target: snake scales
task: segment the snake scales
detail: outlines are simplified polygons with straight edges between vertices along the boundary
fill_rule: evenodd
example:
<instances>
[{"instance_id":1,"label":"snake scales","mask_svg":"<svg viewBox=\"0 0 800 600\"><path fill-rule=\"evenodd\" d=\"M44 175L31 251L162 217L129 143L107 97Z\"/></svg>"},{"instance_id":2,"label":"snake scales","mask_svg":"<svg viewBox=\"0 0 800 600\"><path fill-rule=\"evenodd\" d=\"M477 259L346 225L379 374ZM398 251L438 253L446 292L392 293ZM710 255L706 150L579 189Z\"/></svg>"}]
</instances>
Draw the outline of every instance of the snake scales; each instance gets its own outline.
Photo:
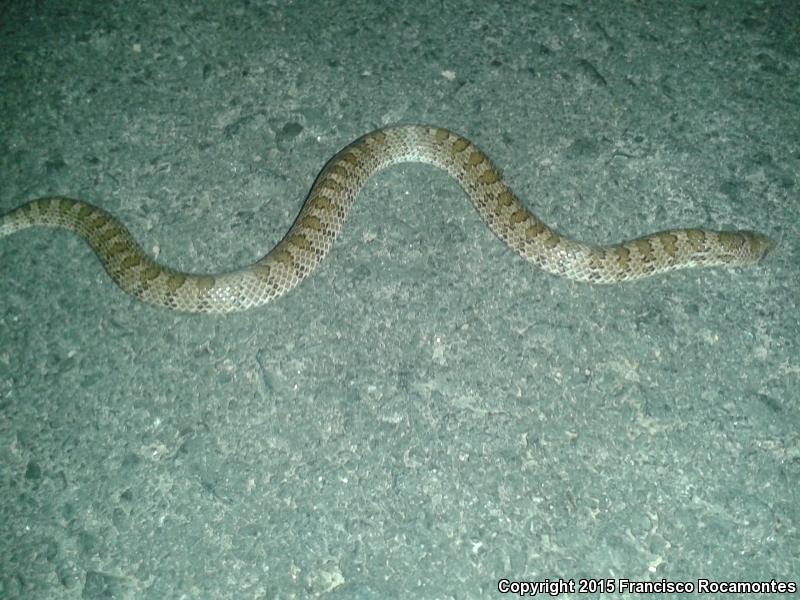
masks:
<instances>
[{"instance_id":1,"label":"snake scales","mask_svg":"<svg viewBox=\"0 0 800 600\"><path fill-rule=\"evenodd\" d=\"M338 152L320 172L295 222L282 240L260 260L242 269L220 274L204 275L182 273L152 261L121 222L102 209L83 201L60 197L35 199L0 217L0 238L27 227L64 228L82 237L91 246L111 277L124 291L144 301L176 310L201 313L226 313L260 306L286 293L308 276L329 252L358 193L371 175L389 165L405 162L430 163L447 171L466 191L483 220L497 236L526 259L549 273L579 281L598 283L613 283L636 279L681 268L718 265L741 266L758 262L773 246L766 236L750 231L712 231L701 229L678 229L651 234L638 239L606 246L594 246L569 239L554 231L521 205L484 153L470 141L445 129L430 126L412 125L382 128L365 135Z\"/></svg>"}]
</instances>

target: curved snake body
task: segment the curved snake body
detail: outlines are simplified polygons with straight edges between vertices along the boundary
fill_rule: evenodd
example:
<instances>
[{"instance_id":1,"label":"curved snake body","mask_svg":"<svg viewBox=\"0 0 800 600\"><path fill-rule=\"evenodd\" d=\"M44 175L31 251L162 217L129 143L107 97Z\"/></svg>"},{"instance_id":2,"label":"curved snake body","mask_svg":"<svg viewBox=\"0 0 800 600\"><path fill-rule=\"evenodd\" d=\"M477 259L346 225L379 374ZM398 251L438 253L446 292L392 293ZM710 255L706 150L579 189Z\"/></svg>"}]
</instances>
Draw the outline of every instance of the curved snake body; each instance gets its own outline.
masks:
<instances>
[{"instance_id":1,"label":"curved snake body","mask_svg":"<svg viewBox=\"0 0 800 600\"><path fill-rule=\"evenodd\" d=\"M318 176L296 220L284 238L260 260L240 270L210 275L185 274L159 264L147 255L123 224L104 210L83 201L60 197L36 199L0 217L0 237L32 226L68 229L87 240L113 280L126 292L146 302L181 311L201 313L224 313L244 310L267 303L292 289L310 274L330 250L357 195L371 175L389 165L406 162L427 162L445 170L461 184L488 227L513 250L545 271L574 280L596 283L613 283L637 279L681 268L718 265L741 266L758 262L772 246L769 238L751 231L711 231L703 229L674 229L607 246L589 245L561 236L521 205L484 153L467 139L445 129L419 124L378 129L351 143L332 158Z\"/></svg>"}]
</instances>

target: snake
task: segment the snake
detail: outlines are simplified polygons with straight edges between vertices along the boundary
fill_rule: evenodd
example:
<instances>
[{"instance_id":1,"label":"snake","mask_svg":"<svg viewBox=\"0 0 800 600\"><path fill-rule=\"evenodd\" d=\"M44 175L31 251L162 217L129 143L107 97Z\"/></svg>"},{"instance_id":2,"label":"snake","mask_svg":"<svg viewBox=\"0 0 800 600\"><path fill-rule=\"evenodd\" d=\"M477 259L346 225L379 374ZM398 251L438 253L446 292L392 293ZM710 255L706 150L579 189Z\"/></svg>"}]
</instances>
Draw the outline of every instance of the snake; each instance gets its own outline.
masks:
<instances>
[{"instance_id":1,"label":"snake","mask_svg":"<svg viewBox=\"0 0 800 600\"><path fill-rule=\"evenodd\" d=\"M231 313L263 305L286 294L309 276L330 251L355 200L372 174L397 163L417 162L431 164L446 171L461 185L488 228L520 256L550 274L581 282L609 284L635 280L679 269L708 266L745 266L757 263L775 246L767 236L753 231L715 231L699 228L671 229L608 245L594 245L571 239L557 232L523 206L486 155L470 140L445 128L428 125L398 125L377 129L355 140L332 157L317 176L289 232L261 259L246 267L216 274L193 274L166 267L149 256L122 222L101 208L85 201L61 196L44 197L30 201L0 217L0 238L33 226L73 231L90 245L113 281L125 292L145 302L177 311L196 313Z\"/></svg>"}]
</instances>

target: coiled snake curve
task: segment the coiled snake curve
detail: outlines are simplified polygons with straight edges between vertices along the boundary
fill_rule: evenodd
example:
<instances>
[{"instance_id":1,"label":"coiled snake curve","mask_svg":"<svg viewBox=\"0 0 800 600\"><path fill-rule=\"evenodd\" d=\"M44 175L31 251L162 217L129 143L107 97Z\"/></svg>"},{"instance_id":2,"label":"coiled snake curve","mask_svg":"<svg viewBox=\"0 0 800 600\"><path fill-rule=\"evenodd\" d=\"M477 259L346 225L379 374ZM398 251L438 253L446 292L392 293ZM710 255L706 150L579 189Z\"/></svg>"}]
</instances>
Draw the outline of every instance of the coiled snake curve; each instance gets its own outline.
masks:
<instances>
[{"instance_id":1,"label":"coiled snake curve","mask_svg":"<svg viewBox=\"0 0 800 600\"><path fill-rule=\"evenodd\" d=\"M461 184L488 227L513 250L545 271L580 282L613 283L637 279L681 268L722 265L735 266L751 265L761 260L774 245L766 236L751 231L711 231L703 229L677 229L650 234L637 239L606 246L590 245L561 236L521 205L484 153L467 139L443 128L423 125L406 125L380 128L351 143L331 159L317 177L295 221L284 238L257 262L241 269L221 274L201 275L179 272L151 260L122 222L100 208L83 201L60 197L46 197L29 202L0 217L0 238L30 226L68 229L86 240L118 287L143 301L179 311L202 313L224 313L244 310L267 303L289 291L309 275L330 250L355 199L370 175L390 165L406 162L430 163L445 170Z\"/></svg>"}]
</instances>

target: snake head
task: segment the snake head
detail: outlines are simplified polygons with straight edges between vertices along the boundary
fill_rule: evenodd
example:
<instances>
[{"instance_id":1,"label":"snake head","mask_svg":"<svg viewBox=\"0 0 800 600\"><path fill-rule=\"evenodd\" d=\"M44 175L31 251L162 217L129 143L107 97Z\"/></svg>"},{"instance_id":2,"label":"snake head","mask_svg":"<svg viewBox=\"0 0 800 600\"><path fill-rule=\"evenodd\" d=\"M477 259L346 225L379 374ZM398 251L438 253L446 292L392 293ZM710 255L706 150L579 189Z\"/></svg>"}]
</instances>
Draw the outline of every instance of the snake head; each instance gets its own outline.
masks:
<instances>
[{"instance_id":1,"label":"snake head","mask_svg":"<svg viewBox=\"0 0 800 600\"><path fill-rule=\"evenodd\" d=\"M753 262L759 262L772 252L776 246L776 242L764 235L756 232L746 231L745 234L753 256Z\"/></svg>"}]
</instances>

